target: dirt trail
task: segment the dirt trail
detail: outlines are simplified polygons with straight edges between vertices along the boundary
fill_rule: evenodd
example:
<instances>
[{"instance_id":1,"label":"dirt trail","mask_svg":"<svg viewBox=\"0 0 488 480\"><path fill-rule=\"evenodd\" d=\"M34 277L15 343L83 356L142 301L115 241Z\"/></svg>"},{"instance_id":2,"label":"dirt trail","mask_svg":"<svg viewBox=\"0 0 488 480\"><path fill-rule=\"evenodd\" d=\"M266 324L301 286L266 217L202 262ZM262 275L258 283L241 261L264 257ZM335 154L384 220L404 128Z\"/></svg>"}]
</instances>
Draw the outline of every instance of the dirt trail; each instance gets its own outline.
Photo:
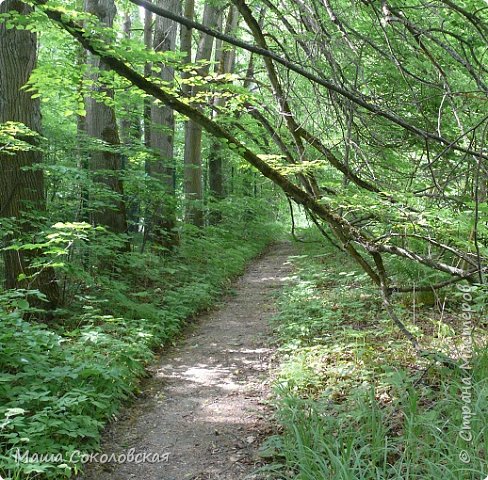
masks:
<instances>
[{"instance_id":1,"label":"dirt trail","mask_svg":"<svg viewBox=\"0 0 488 480\"><path fill-rule=\"evenodd\" d=\"M153 378L145 385L145 397L125 412L120 420L112 426L105 436L103 453L123 454L133 447L135 454L167 454L167 461L156 463L91 464L82 478L89 480L124 479L159 480L239 480L260 478L252 473L259 464L258 449L260 442L270 431L269 414L265 401L268 394L268 375L271 356L269 319L275 312L275 294L287 280L291 270L286 258L292 253L290 244L279 244L271 248L266 255L252 263L245 274L234 284L235 295L228 297L220 308L199 318L181 343L168 349L153 368Z\"/></svg>"}]
</instances>

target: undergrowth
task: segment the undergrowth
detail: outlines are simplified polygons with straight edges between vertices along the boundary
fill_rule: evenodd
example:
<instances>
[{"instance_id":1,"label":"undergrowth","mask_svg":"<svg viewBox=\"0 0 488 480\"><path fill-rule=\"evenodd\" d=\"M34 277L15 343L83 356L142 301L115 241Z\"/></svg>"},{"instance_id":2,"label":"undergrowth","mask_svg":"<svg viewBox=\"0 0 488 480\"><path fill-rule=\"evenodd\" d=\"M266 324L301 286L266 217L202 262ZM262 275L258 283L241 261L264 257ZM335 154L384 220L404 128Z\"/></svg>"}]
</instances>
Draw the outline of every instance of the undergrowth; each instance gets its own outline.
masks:
<instances>
[{"instance_id":1,"label":"undergrowth","mask_svg":"<svg viewBox=\"0 0 488 480\"><path fill-rule=\"evenodd\" d=\"M275 380L276 414L282 433L268 439L260 453L271 461L264 469L269 478L304 480L483 480L487 477L488 428L487 404L488 382L488 354L486 350L486 332L482 330L481 313L486 296L479 289L472 294L473 328L467 335L462 320L461 293L454 287L446 292L446 298L432 306L413 302L407 294L396 299L396 312L426 349L449 355L457 362L448 369L431 359L419 359L408 342L393 325L382 309L378 296L368 280L346 256L314 237L311 243L297 245L298 254L294 258L295 280L284 290L279 303L279 313L275 321L281 359ZM406 273L390 264L390 268L399 279Z\"/></svg>"},{"instance_id":2,"label":"undergrowth","mask_svg":"<svg viewBox=\"0 0 488 480\"><path fill-rule=\"evenodd\" d=\"M67 478L80 471L82 454L99 449L101 432L105 424L114 418L122 403L138 393L138 382L152 358L154 350L172 339L185 321L200 311L209 308L229 285L232 278L242 272L246 263L260 252L276 235L275 226L262 224L262 219L239 227L229 222L217 228L208 228L203 235L200 231L186 231L178 251L164 257L151 252L124 254L113 258L113 245L106 241L107 249L104 253L101 241L90 243L90 234L86 225L57 225L57 232L47 238L64 239L75 231L79 232L69 248L78 248L77 257L83 261L61 263L66 309L57 311L55 317L47 325L30 320L37 313L32 311L24 291L3 292L0 296L0 474L4 479ZM97 255L105 258L105 269L96 259ZM58 251L50 245L50 251L62 257L62 249ZM17 454L24 457L20 462L15 458Z\"/></svg>"}]
</instances>

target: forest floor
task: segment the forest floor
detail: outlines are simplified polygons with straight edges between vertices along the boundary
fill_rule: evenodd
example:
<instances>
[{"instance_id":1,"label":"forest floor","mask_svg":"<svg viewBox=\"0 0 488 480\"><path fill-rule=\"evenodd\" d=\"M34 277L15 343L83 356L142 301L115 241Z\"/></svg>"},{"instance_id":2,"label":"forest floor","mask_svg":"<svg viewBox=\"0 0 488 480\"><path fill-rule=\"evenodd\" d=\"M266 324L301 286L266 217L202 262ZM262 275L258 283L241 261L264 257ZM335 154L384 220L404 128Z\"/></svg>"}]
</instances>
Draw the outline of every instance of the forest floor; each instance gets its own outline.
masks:
<instances>
[{"instance_id":1,"label":"forest floor","mask_svg":"<svg viewBox=\"0 0 488 480\"><path fill-rule=\"evenodd\" d=\"M177 344L164 350L156 363L151 368L151 378L144 382L142 397L120 414L118 421L112 424L105 433L102 448L104 455L127 455L132 449L133 455L159 455L161 462L88 463L82 479L209 480L258 479L260 475L253 473L261 463L258 451L261 441L272 432L268 400L270 396L269 375L273 354L269 320L276 312L276 296L288 280L291 269L288 259L293 247L288 242L272 246L266 254L252 263L242 277L235 283L232 294L227 297L220 307L197 318L186 330Z\"/></svg>"}]
</instances>

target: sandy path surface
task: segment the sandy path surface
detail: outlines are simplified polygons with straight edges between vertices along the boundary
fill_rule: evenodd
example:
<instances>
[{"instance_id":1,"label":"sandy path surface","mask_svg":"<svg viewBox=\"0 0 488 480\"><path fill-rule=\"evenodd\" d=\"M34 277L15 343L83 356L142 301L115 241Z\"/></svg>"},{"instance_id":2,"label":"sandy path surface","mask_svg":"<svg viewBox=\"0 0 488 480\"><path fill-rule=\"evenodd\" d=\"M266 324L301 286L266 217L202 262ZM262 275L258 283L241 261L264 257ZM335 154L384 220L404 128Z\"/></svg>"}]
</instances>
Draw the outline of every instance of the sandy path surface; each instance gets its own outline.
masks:
<instances>
[{"instance_id":1,"label":"sandy path surface","mask_svg":"<svg viewBox=\"0 0 488 480\"><path fill-rule=\"evenodd\" d=\"M262 478L253 473L260 463L258 448L265 436L270 433L269 410L265 402L269 394L269 371L272 354L269 319L275 312L276 294L289 279L290 267L286 258L293 252L290 244L274 245L263 257L251 263L245 274L234 285L234 295L227 297L221 307L198 318L178 344L165 350L152 370L154 376L144 384L144 397L122 413L120 420L111 426L104 437L103 454L126 454L130 449L141 458L143 454L159 455L162 461L154 463L91 463L82 478L87 480L124 479L159 480L238 480Z\"/></svg>"}]
</instances>

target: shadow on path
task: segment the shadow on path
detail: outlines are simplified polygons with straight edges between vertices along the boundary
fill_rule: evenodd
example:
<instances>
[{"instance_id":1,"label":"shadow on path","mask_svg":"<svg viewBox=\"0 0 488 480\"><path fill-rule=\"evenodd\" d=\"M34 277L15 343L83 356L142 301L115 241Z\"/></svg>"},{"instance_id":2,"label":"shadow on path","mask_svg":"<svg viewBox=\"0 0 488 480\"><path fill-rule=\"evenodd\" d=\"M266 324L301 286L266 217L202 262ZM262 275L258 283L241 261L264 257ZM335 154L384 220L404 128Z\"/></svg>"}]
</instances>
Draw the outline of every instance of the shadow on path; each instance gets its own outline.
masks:
<instances>
[{"instance_id":1,"label":"shadow on path","mask_svg":"<svg viewBox=\"0 0 488 480\"><path fill-rule=\"evenodd\" d=\"M261 439L269 433L268 411L265 402L268 395L268 381L271 355L269 318L275 313L275 299L277 291L288 281L291 269L286 259L292 254L292 245L284 243L273 246L267 254L252 263L245 273L235 284L235 295L228 298L220 308L197 319L194 328L180 344L167 350L152 369L154 374L148 383L145 398L126 411L123 418L112 426L104 437L103 454L125 454L132 448L135 454L159 454L164 461L155 463L90 464L82 478L87 480L124 479L158 480L239 480L259 478L251 473L259 464L257 452Z\"/></svg>"}]
</instances>

